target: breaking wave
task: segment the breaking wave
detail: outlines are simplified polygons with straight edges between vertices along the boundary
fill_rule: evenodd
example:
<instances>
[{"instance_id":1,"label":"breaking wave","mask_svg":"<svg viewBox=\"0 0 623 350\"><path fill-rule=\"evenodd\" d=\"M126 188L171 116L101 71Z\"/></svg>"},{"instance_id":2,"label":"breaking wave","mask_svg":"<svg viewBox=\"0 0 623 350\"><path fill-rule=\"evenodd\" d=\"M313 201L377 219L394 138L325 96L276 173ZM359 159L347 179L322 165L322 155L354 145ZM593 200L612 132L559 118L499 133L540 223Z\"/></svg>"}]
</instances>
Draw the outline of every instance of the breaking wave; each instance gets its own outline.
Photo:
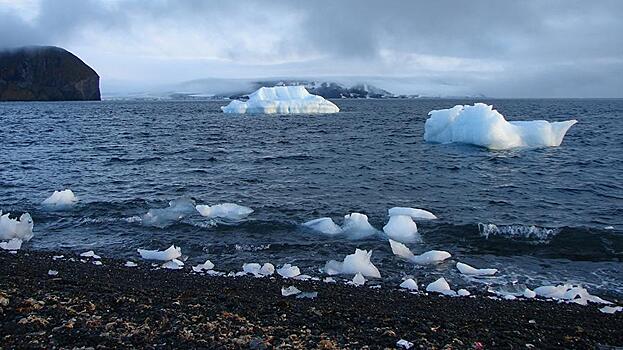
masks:
<instances>
[{"instance_id":1,"label":"breaking wave","mask_svg":"<svg viewBox=\"0 0 623 350\"><path fill-rule=\"evenodd\" d=\"M560 233L561 229L557 228L550 228L540 227L532 225L528 226L524 225L498 225L490 223L486 224L482 223L478 223L479 234L487 239L491 236L500 236L510 238L515 238L531 240L543 243L547 243L553 237Z\"/></svg>"}]
</instances>

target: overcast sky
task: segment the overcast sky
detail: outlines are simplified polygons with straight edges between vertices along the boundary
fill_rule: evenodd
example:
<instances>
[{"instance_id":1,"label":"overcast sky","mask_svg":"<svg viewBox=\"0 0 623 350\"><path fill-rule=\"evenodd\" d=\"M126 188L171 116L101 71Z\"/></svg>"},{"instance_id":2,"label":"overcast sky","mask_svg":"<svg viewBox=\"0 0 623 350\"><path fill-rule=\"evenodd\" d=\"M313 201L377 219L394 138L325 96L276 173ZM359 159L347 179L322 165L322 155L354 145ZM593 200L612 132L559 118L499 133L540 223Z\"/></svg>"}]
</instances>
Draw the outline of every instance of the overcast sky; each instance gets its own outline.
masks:
<instances>
[{"instance_id":1,"label":"overcast sky","mask_svg":"<svg viewBox=\"0 0 623 350\"><path fill-rule=\"evenodd\" d=\"M335 76L374 81L386 88L401 93L421 93L430 95L477 94L500 97L623 97L623 1L575 1L571 0L505 1L426 1L300 1L104 0L0 0L0 47L31 45L56 45L68 49L93 67L101 76L104 90L124 85L144 86L204 78L322 77Z\"/></svg>"}]
</instances>

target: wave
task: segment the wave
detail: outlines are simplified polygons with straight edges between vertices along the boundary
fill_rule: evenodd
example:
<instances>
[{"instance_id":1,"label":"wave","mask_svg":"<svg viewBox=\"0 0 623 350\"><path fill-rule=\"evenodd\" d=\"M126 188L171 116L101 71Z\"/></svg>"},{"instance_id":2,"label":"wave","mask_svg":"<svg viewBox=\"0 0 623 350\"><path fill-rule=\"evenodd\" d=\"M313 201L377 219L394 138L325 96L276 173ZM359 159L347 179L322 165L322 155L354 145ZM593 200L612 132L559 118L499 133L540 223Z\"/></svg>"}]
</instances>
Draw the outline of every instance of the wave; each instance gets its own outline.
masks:
<instances>
[{"instance_id":1,"label":"wave","mask_svg":"<svg viewBox=\"0 0 623 350\"><path fill-rule=\"evenodd\" d=\"M559 228L550 228L540 227L532 225L528 226L524 225L498 225L490 223L486 224L482 223L478 223L479 234L487 239L491 236L499 236L532 240L539 242L546 243L561 231Z\"/></svg>"}]
</instances>

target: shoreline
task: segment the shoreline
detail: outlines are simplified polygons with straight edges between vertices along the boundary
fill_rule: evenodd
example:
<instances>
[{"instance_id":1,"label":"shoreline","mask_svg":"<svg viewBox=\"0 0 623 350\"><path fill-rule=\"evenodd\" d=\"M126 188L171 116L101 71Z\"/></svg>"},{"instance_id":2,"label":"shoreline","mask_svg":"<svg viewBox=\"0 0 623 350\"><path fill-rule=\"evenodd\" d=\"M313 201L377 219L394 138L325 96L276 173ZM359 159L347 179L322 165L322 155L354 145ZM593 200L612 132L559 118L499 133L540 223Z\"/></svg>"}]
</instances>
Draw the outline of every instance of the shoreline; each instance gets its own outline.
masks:
<instances>
[{"instance_id":1,"label":"shoreline","mask_svg":"<svg viewBox=\"0 0 623 350\"><path fill-rule=\"evenodd\" d=\"M302 348L394 348L398 340L404 339L415 344L413 348L442 348L449 346L455 349L494 348L586 348L623 346L623 312L612 314L600 313L598 304L589 306L532 300L493 300L485 296L453 298L434 295L412 294L393 288L376 289L312 281L285 280L278 276L268 278L207 276L192 273L187 265L184 270L154 270L148 262L132 268L123 266L124 260L102 258L99 266L76 255L64 253L65 258L54 260L51 252L21 250L14 254L0 250L0 337L4 348L70 348L84 346L103 348L133 347L150 348L252 348L257 349L277 347ZM303 291L318 292L317 298L309 299L281 296L281 287L295 286ZM59 271L57 275L48 275L49 270Z\"/></svg>"}]
</instances>

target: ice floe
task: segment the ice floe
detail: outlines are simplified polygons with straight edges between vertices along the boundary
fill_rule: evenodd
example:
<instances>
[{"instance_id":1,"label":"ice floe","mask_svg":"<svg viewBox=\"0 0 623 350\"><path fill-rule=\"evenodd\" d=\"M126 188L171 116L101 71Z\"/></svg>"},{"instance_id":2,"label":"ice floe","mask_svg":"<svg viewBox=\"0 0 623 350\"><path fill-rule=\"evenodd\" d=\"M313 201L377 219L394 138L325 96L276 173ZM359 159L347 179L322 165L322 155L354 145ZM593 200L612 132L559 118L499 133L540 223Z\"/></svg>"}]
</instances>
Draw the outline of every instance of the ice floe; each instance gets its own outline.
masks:
<instances>
[{"instance_id":1,"label":"ice floe","mask_svg":"<svg viewBox=\"0 0 623 350\"><path fill-rule=\"evenodd\" d=\"M207 271L212 270L215 266L210 260L206 260L205 262L192 267L193 271L198 272Z\"/></svg>"},{"instance_id":2,"label":"ice floe","mask_svg":"<svg viewBox=\"0 0 623 350\"><path fill-rule=\"evenodd\" d=\"M239 205L234 203L221 203L223 204L211 205L213 206L205 205L198 205L194 208L204 217L217 219L222 219L234 221L239 221L249 216L254 210L248 207Z\"/></svg>"},{"instance_id":3,"label":"ice floe","mask_svg":"<svg viewBox=\"0 0 623 350\"><path fill-rule=\"evenodd\" d=\"M411 252L407 246L399 242L390 239L389 241L393 254L394 254L402 258L419 265L425 265L430 264L439 263L451 257L451 254L445 251L432 250L423 253L419 255L415 255Z\"/></svg>"},{"instance_id":4,"label":"ice floe","mask_svg":"<svg viewBox=\"0 0 623 350\"><path fill-rule=\"evenodd\" d=\"M388 222L383 228L384 233L391 239L397 241L405 243L410 243L421 242L421 237L418 232L416 224L410 216L404 215L394 215L390 217Z\"/></svg>"},{"instance_id":5,"label":"ice floe","mask_svg":"<svg viewBox=\"0 0 623 350\"><path fill-rule=\"evenodd\" d=\"M88 257L96 259L100 259L102 258L98 255L92 250L89 251L85 252L84 252L79 255L82 257Z\"/></svg>"},{"instance_id":6,"label":"ice floe","mask_svg":"<svg viewBox=\"0 0 623 350\"><path fill-rule=\"evenodd\" d=\"M158 250L154 250L136 249L143 259L150 260L169 261L181 257L181 248L173 245L163 251Z\"/></svg>"},{"instance_id":7,"label":"ice floe","mask_svg":"<svg viewBox=\"0 0 623 350\"><path fill-rule=\"evenodd\" d=\"M616 307L609 306L605 306L599 309L599 311L603 313L612 314L623 311L623 307L621 306L614 306Z\"/></svg>"},{"instance_id":8,"label":"ice floe","mask_svg":"<svg viewBox=\"0 0 623 350\"><path fill-rule=\"evenodd\" d=\"M320 218L308 221L302 224L304 226L314 231L329 235L334 235L342 233L342 228L336 224L331 218L327 217L322 217L324 218Z\"/></svg>"},{"instance_id":9,"label":"ice floe","mask_svg":"<svg viewBox=\"0 0 623 350\"><path fill-rule=\"evenodd\" d=\"M410 278L409 278L405 280L399 285L399 287L413 291L418 291L419 289L417 283L414 279Z\"/></svg>"},{"instance_id":10,"label":"ice floe","mask_svg":"<svg viewBox=\"0 0 623 350\"><path fill-rule=\"evenodd\" d=\"M381 277L380 273L376 266L373 265L371 261L372 251L368 251L359 249L356 249L355 253L346 256L342 262L334 260L328 261L325 266L325 273L330 275L345 274L353 274L360 273L366 277L379 278Z\"/></svg>"},{"instance_id":11,"label":"ice floe","mask_svg":"<svg viewBox=\"0 0 623 350\"><path fill-rule=\"evenodd\" d=\"M535 289L534 288L534 293L538 296L549 299L562 300L575 303L582 305L587 305L589 302L601 304L610 304L612 303L597 296L591 294L584 288L580 286L574 286L570 284L555 285L557 286L551 285L541 286Z\"/></svg>"},{"instance_id":12,"label":"ice floe","mask_svg":"<svg viewBox=\"0 0 623 350\"><path fill-rule=\"evenodd\" d=\"M491 276L497 273L499 271L496 269L490 268L482 269L478 269L471 266L467 264L459 262L457 262L456 266L459 271L463 274L465 275L482 276Z\"/></svg>"},{"instance_id":13,"label":"ice floe","mask_svg":"<svg viewBox=\"0 0 623 350\"><path fill-rule=\"evenodd\" d=\"M451 109L434 110L428 113L429 117L426 121L424 137L426 142L445 143L457 142L476 145L496 150L508 149L522 147L540 147L559 146L568 130L572 126L578 121L572 120L560 122L548 122L543 120L529 121L518 121L508 122L498 111L494 110L492 106L481 103L477 103L472 106L468 105L457 105Z\"/></svg>"},{"instance_id":14,"label":"ice floe","mask_svg":"<svg viewBox=\"0 0 623 350\"><path fill-rule=\"evenodd\" d=\"M352 213L344 216L344 222L342 226L342 233L346 235L352 239L359 239L367 237L374 235L378 232L368 221L367 215L359 213Z\"/></svg>"},{"instance_id":15,"label":"ice floe","mask_svg":"<svg viewBox=\"0 0 623 350\"><path fill-rule=\"evenodd\" d=\"M435 281L427 285L426 290L428 292L433 292L442 294L452 296L456 295L456 292L451 289L448 283L443 276Z\"/></svg>"},{"instance_id":16,"label":"ice floe","mask_svg":"<svg viewBox=\"0 0 623 350\"><path fill-rule=\"evenodd\" d=\"M13 219L9 218L10 213L3 214L0 209L0 240L10 240L14 238L18 238L24 241L30 240L33 236L33 231L34 223L29 213L24 213L17 219Z\"/></svg>"},{"instance_id":17,"label":"ice floe","mask_svg":"<svg viewBox=\"0 0 623 350\"><path fill-rule=\"evenodd\" d=\"M250 95L248 101L242 101L236 100L232 101L226 106L220 108L225 113L234 113L241 114L245 113L262 114L301 114L334 113L339 112L339 108L334 104L320 96L311 94L302 86L277 86L273 87L262 87Z\"/></svg>"},{"instance_id":18,"label":"ice floe","mask_svg":"<svg viewBox=\"0 0 623 350\"><path fill-rule=\"evenodd\" d=\"M6 242L0 242L0 249L12 251L20 250L23 242L21 239L17 238L13 238Z\"/></svg>"},{"instance_id":19,"label":"ice floe","mask_svg":"<svg viewBox=\"0 0 623 350\"><path fill-rule=\"evenodd\" d=\"M66 189L61 191L54 191L52 195L43 201L42 204L47 207L53 209L64 209L68 208L72 206L78 202L78 198L74 195L73 191L69 189Z\"/></svg>"},{"instance_id":20,"label":"ice floe","mask_svg":"<svg viewBox=\"0 0 623 350\"><path fill-rule=\"evenodd\" d=\"M301 274L300 269L296 266L294 266L290 264L284 264L281 268L277 269L277 273L281 276L285 278L292 278L297 276Z\"/></svg>"},{"instance_id":21,"label":"ice floe","mask_svg":"<svg viewBox=\"0 0 623 350\"><path fill-rule=\"evenodd\" d=\"M428 211L421 209L406 207L393 207L388 210L388 215L390 216L401 215L405 215L410 217L415 220L421 219L428 220L433 220L438 218L434 214Z\"/></svg>"},{"instance_id":22,"label":"ice floe","mask_svg":"<svg viewBox=\"0 0 623 350\"><path fill-rule=\"evenodd\" d=\"M165 227L188 216L196 213L195 204L193 200L186 198L180 198L169 202L169 206L165 208L153 208L141 217L141 222L145 225L159 227Z\"/></svg>"},{"instance_id":23,"label":"ice floe","mask_svg":"<svg viewBox=\"0 0 623 350\"><path fill-rule=\"evenodd\" d=\"M286 296L285 297L298 294L301 293L301 290L300 290L294 286L289 286L291 287L282 287L281 292L282 296Z\"/></svg>"}]
</instances>

